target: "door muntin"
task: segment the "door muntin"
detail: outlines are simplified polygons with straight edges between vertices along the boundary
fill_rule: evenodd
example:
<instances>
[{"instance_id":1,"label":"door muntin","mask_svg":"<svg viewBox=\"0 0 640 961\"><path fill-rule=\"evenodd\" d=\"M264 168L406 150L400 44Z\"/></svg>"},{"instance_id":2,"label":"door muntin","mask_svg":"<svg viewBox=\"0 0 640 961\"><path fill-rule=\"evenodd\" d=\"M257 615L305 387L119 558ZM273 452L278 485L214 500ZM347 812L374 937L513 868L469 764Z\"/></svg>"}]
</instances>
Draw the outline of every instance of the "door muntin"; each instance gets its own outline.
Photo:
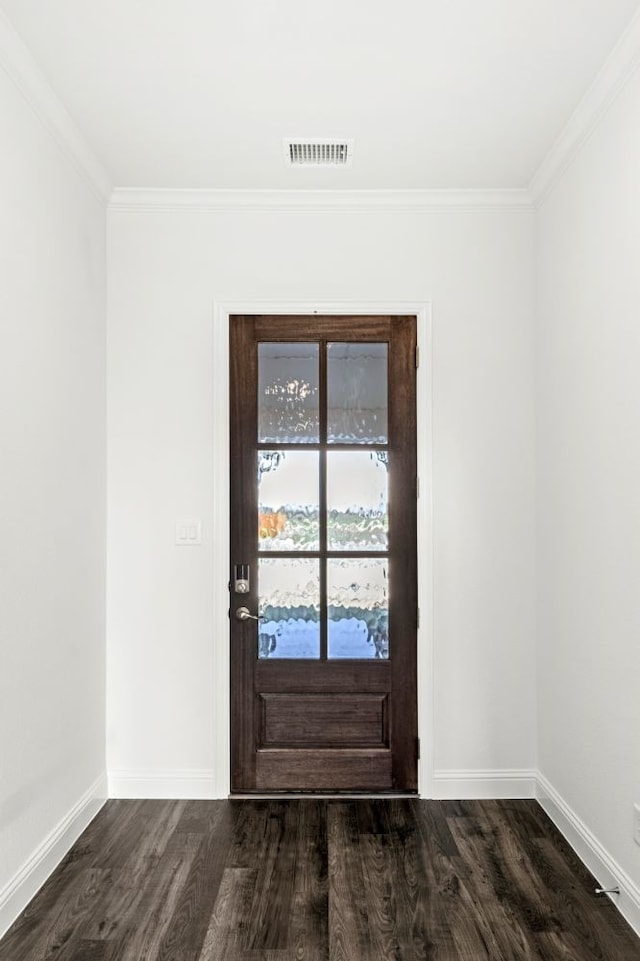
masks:
<instances>
[{"instance_id":1,"label":"door muntin","mask_svg":"<svg viewBox=\"0 0 640 961\"><path fill-rule=\"evenodd\" d=\"M388 342L322 341L302 344L264 341L257 343L258 389L257 401L258 557L259 610L258 658L388 658L389 650L387 463L388 459Z\"/></svg>"}]
</instances>

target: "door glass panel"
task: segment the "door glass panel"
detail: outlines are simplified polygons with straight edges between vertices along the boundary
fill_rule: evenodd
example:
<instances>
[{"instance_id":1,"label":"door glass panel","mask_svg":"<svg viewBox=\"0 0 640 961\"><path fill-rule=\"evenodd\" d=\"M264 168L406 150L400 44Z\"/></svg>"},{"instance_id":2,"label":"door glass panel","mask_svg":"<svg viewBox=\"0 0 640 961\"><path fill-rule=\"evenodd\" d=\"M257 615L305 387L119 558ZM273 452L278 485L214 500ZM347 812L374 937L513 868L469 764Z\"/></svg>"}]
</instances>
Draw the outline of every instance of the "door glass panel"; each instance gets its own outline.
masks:
<instances>
[{"instance_id":1,"label":"door glass panel","mask_svg":"<svg viewBox=\"0 0 640 961\"><path fill-rule=\"evenodd\" d=\"M327 392L328 400L327 423L327 439L329 443L388 443L388 365L387 361L388 347L387 343L330 343L327 347Z\"/></svg>"},{"instance_id":2,"label":"door glass panel","mask_svg":"<svg viewBox=\"0 0 640 961\"><path fill-rule=\"evenodd\" d=\"M389 659L388 562L387 558L345 558L327 560L328 648L328 657L333 659L344 658L372 658Z\"/></svg>"},{"instance_id":3,"label":"door glass panel","mask_svg":"<svg viewBox=\"0 0 640 961\"><path fill-rule=\"evenodd\" d=\"M261 557L259 561L259 614L261 618L258 624L258 658L309 658L318 659L320 654L320 604L319 561L315 559L286 559Z\"/></svg>"},{"instance_id":4,"label":"door glass panel","mask_svg":"<svg viewBox=\"0 0 640 961\"><path fill-rule=\"evenodd\" d=\"M317 451L299 450L289 451L258 451L259 518L258 525L258 546L260 551L319 550L319 455Z\"/></svg>"},{"instance_id":5,"label":"door glass panel","mask_svg":"<svg viewBox=\"0 0 640 961\"><path fill-rule=\"evenodd\" d=\"M258 343L258 441L265 443L311 443L319 441L319 344L295 343Z\"/></svg>"},{"instance_id":6,"label":"door glass panel","mask_svg":"<svg viewBox=\"0 0 640 961\"><path fill-rule=\"evenodd\" d=\"M330 451L327 455L327 534L329 550L386 550L388 545L387 467L388 455L386 451Z\"/></svg>"}]
</instances>

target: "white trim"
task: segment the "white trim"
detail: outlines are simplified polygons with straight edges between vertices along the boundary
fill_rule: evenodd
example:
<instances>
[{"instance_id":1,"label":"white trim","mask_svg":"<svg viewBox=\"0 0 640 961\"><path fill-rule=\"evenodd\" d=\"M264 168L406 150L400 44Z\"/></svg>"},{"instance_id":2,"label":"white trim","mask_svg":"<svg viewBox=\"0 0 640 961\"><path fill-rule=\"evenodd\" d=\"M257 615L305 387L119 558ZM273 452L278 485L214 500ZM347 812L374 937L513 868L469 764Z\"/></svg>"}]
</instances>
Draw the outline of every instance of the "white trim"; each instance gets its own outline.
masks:
<instances>
[{"instance_id":1,"label":"white trim","mask_svg":"<svg viewBox=\"0 0 640 961\"><path fill-rule=\"evenodd\" d=\"M417 693L418 699L418 734L421 745L421 758L418 765L418 789L421 796L432 797L436 720L434 702L433 609L433 480L432 457L433 442L432 423L433 399L433 328L431 303L425 303L405 312L417 315L417 340L419 348L419 364L416 383L417 425L417 469L419 481L419 495L417 504L418 582L418 604L420 612L420 623L418 631Z\"/></svg>"},{"instance_id":2,"label":"white trim","mask_svg":"<svg viewBox=\"0 0 640 961\"><path fill-rule=\"evenodd\" d=\"M395 190L259 190L116 188L111 198L110 209L119 213L259 211L334 212L361 213L385 211L406 212L436 212L446 210L464 212L519 211L534 211L534 204L527 189Z\"/></svg>"},{"instance_id":3,"label":"white trim","mask_svg":"<svg viewBox=\"0 0 640 961\"><path fill-rule=\"evenodd\" d=\"M216 793L213 771L208 769L146 770L118 770L110 771L108 776L109 790L109 797L116 799L213 799L227 797L228 791Z\"/></svg>"},{"instance_id":4,"label":"white trim","mask_svg":"<svg viewBox=\"0 0 640 961\"><path fill-rule=\"evenodd\" d=\"M634 73L640 63L640 10L634 16L584 95L558 138L541 163L529 184L529 192L536 206L541 206L563 174L578 154L583 145L597 127L611 105Z\"/></svg>"},{"instance_id":5,"label":"white trim","mask_svg":"<svg viewBox=\"0 0 640 961\"><path fill-rule=\"evenodd\" d=\"M1 938L35 895L104 804L108 795L106 777L103 773L95 781L51 831L14 876L0 892L0 936Z\"/></svg>"},{"instance_id":6,"label":"white trim","mask_svg":"<svg viewBox=\"0 0 640 961\"><path fill-rule=\"evenodd\" d=\"M17 88L54 140L65 156L85 179L103 202L108 201L112 191L112 184L108 175L91 150L82 134L51 87L26 46L4 13L0 10L0 66Z\"/></svg>"},{"instance_id":7,"label":"white trim","mask_svg":"<svg viewBox=\"0 0 640 961\"><path fill-rule=\"evenodd\" d=\"M601 887L620 886L620 895L611 897L612 901L638 935L640 935L640 889L592 833L585 824L560 795L544 775L538 772L537 779L537 799L546 813L597 880Z\"/></svg>"},{"instance_id":8,"label":"white trim","mask_svg":"<svg viewBox=\"0 0 640 961\"><path fill-rule=\"evenodd\" d=\"M227 613L231 602L228 590L230 542L229 521L230 486L229 481L229 342L228 319L230 313L250 312L250 310L236 309L231 305L213 304L213 387L212 408L214 412L213 463L213 544L212 625L212 653L213 673L211 679L211 689L214 693L213 716L214 729L212 766L215 773L215 796L228 796L231 780L230 757L230 628Z\"/></svg>"},{"instance_id":9,"label":"white trim","mask_svg":"<svg viewBox=\"0 0 640 961\"><path fill-rule=\"evenodd\" d=\"M228 319L231 314L295 314L416 315L421 358L417 374L418 427L417 450L420 491L417 507L419 547L419 566L418 602L421 612L421 625L418 635L418 731L422 747L422 757L419 763L419 793L431 797L434 734L433 713L433 651L432 618L433 577L431 425L432 421L432 340L430 303L348 301L327 303L319 300L300 302L248 302L214 304L213 361L214 406L218 433L213 441L216 452L222 452L214 460L213 497L213 521L215 531L213 602L213 661L216 666L214 720L216 733L213 763L215 797L227 796L230 783L229 671L228 570L229 544L228 518L229 490L228 468L229 432L229 376Z\"/></svg>"},{"instance_id":10,"label":"white trim","mask_svg":"<svg viewBox=\"0 0 640 961\"><path fill-rule=\"evenodd\" d=\"M527 769L465 769L461 770L435 770L433 778L433 798L438 800L457 799L531 799L536 797L536 771Z\"/></svg>"}]
</instances>

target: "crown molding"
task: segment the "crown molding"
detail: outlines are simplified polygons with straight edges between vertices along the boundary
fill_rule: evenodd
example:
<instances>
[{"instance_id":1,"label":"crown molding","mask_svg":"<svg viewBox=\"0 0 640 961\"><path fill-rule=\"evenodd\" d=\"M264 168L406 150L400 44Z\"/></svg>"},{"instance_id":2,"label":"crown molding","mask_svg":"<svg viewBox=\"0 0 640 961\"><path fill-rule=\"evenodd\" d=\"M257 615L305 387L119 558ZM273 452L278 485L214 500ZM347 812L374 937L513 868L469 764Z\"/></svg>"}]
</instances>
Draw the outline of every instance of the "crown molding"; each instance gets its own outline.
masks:
<instances>
[{"instance_id":1,"label":"crown molding","mask_svg":"<svg viewBox=\"0 0 640 961\"><path fill-rule=\"evenodd\" d=\"M640 64L640 10L630 22L584 95L558 138L538 168L529 184L529 192L536 207L540 207L605 115L609 108L630 79Z\"/></svg>"},{"instance_id":2,"label":"crown molding","mask_svg":"<svg viewBox=\"0 0 640 961\"><path fill-rule=\"evenodd\" d=\"M384 211L407 212L435 212L449 210L464 212L517 211L532 211L535 207L527 189L411 190L249 190L116 188L111 197L110 210L121 213L137 213L183 211L207 212L242 211L351 212L373 212Z\"/></svg>"},{"instance_id":3,"label":"crown molding","mask_svg":"<svg viewBox=\"0 0 640 961\"><path fill-rule=\"evenodd\" d=\"M82 134L51 87L26 46L5 15L0 10L0 66L14 84L67 158L88 183L103 202L108 202L112 191L112 184L108 175L89 147Z\"/></svg>"}]
</instances>

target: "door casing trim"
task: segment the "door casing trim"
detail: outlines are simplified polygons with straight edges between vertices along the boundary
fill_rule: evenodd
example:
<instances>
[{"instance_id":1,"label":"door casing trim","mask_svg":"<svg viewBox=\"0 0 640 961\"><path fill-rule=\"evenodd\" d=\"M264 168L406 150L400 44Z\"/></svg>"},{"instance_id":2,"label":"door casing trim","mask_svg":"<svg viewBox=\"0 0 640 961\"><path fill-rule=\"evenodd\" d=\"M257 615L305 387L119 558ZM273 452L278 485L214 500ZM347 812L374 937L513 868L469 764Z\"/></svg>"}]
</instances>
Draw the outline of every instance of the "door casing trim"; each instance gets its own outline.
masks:
<instances>
[{"instance_id":1,"label":"door casing trim","mask_svg":"<svg viewBox=\"0 0 640 961\"><path fill-rule=\"evenodd\" d=\"M214 797L227 797L230 790L230 689L228 561L229 548L229 317L234 314L381 315L416 315L420 357L416 386L417 422L417 461L421 492L417 502L418 576L418 600L420 611L417 648L418 692L418 733L421 743L421 757L418 763L418 789L420 797L433 797L434 745L433 608L432 461L432 313L430 302L343 301L339 302L279 302L278 301L213 302L213 391L212 402L214 411L212 517L213 524L212 547L213 580L211 597L213 630L212 638L214 671L212 676L214 736L212 758Z\"/></svg>"}]
</instances>

